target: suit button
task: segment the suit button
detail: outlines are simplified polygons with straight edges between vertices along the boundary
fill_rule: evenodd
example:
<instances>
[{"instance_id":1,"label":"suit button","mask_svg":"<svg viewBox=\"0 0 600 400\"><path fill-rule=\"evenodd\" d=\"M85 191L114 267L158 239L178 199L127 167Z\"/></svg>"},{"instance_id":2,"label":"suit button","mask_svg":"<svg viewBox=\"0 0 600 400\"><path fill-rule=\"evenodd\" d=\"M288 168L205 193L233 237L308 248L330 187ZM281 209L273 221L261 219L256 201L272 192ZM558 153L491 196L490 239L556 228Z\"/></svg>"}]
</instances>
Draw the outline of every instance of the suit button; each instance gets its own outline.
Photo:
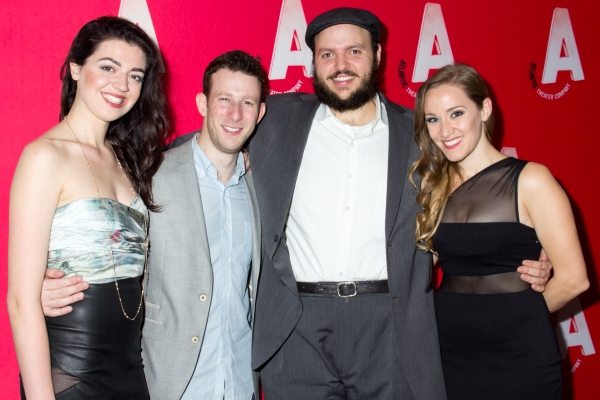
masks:
<instances>
[{"instance_id":1,"label":"suit button","mask_svg":"<svg viewBox=\"0 0 600 400\"><path fill-rule=\"evenodd\" d=\"M277 234L275 235L274 236L274 242L277 242L279 238Z\"/></svg>"},{"instance_id":2,"label":"suit button","mask_svg":"<svg viewBox=\"0 0 600 400\"><path fill-rule=\"evenodd\" d=\"M191 342L195 344L199 342L199 338L198 336L194 336L191 338Z\"/></svg>"},{"instance_id":3,"label":"suit button","mask_svg":"<svg viewBox=\"0 0 600 400\"><path fill-rule=\"evenodd\" d=\"M203 294L202 293L199 297L199 299L201 302L205 302L207 299L207 295Z\"/></svg>"}]
</instances>

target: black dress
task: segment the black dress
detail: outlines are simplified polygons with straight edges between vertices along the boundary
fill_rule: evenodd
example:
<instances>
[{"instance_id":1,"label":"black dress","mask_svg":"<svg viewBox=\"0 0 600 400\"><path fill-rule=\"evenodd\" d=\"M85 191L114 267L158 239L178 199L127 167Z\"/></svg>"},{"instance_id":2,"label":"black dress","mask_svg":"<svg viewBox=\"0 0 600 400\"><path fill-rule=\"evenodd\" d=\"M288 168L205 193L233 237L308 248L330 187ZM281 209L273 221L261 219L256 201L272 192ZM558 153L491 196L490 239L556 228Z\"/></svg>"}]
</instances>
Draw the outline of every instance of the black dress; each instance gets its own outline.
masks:
<instances>
[{"instance_id":1,"label":"black dress","mask_svg":"<svg viewBox=\"0 0 600 400\"><path fill-rule=\"evenodd\" d=\"M450 197L434 239L435 248L439 255L444 278L435 298L436 314L448 400L489 399L507 400L560 399L562 393L561 370L561 358L554 328L543 295L533 291L527 283L521 281L516 269L525 260L538 260L541 247L534 229L519 222L517 188L518 177L527 162L509 157L493 164L463 183Z\"/></svg>"}]
</instances>

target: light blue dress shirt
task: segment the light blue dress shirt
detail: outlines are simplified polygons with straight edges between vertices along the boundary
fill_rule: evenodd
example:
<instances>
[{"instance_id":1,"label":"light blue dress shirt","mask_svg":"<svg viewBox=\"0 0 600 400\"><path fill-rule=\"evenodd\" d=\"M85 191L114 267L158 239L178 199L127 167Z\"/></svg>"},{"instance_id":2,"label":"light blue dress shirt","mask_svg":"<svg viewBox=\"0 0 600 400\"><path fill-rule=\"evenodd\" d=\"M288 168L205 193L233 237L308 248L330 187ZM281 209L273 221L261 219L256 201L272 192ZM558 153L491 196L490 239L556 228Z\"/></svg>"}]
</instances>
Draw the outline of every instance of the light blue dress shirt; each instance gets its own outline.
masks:
<instances>
[{"instance_id":1,"label":"light blue dress shirt","mask_svg":"<svg viewBox=\"0 0 600 400\"><path fill-rule=\"evenodd\" d=\"M253 386L251 364L251 314L248 287L252 250L252 222L245 182L241 179L245 172L243 155L239 153L235 172L226 186L217 179L217 171L196 141L197 135L192 142L193 156L199 184L207 232L214 279L212 297L208 320L198 361L192 378L182 397L183 400L225 400L251 399L253 395Z\"/></svg>"}]
</instances>

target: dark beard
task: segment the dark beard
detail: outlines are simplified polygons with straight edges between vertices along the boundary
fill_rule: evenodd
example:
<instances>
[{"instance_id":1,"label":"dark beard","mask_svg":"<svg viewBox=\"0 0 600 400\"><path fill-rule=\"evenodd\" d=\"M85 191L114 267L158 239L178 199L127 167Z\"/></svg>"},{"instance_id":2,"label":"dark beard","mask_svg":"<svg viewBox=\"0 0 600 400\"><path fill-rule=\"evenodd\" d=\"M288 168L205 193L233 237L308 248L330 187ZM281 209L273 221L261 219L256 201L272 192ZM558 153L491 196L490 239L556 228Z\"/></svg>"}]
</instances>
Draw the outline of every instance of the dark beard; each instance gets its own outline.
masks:
<instances>
[{"instance_id":1,"label":"dark beard","mask_svg":"<svg viewBox=\"0 0 600 400\"><path fill-rule=\"evenodd\" d=\"M340 112L352 111L357 109L373 99L377 93L379 84L377 78L377 61L374 57L374 61L370 72L361 83L361 85L346 99L341 98L332 90L327 86L326 81L317 75L313 64L313 86L314 92L320 102L328 106L333 110ZM332 79L340 74L345 74L357 77L357 73L347 70L338 71L326 79Z\"/></svg>"}]
</instances>

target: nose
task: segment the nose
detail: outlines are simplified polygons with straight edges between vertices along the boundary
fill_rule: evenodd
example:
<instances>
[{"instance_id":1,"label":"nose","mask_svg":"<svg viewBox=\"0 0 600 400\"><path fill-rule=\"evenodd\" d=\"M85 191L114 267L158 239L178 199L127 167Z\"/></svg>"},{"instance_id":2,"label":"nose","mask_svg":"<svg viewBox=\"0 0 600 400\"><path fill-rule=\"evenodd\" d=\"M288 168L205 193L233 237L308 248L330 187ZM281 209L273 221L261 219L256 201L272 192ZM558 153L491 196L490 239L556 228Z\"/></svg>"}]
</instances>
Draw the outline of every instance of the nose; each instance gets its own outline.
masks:
<instances>
[{"instance_id":1,"label":"nose","mask_svg":"<svg viewBox=\"0 0 600 400\"><path fill-rule=\"evenodd\" d=\"M339 55L335 60L334 66L337 72L338 71L342 71L348 68L348 63L346 58L345 55Z\"/></svg>"},{"instance_id":2,"label":"nose","mask_svg":"<svg viewBox=\"0 0 600 400\"><path fill-rule=\"evenodd\" d=\"M113 83L113 87L118 90L122 92L127 92L128 90L128 78L127 74L117 74L114 76Z\"/></svg>"},{"instance_id":3,"label":"nose","mask_svg":"<svg viewBox=\"0 0 600 400\"><path fill-rule=\"evenodd\" d=\"M236 102L231 105L229 112L229 116L232 121L237 122L241 120L242 118L242 106L241 104Z\"/></svg>"},{"instance_id":4,"label":"nose","mask_svg":"<svg viewBox=\"0 0 600 400\"><path fill-rule=\"evenodd\" d=\"M445 138L450 136L453 132L453 129L451 125L448 121L442 120L440 122L440 130L441 136Z\"/></svg>"}]
</instances>

